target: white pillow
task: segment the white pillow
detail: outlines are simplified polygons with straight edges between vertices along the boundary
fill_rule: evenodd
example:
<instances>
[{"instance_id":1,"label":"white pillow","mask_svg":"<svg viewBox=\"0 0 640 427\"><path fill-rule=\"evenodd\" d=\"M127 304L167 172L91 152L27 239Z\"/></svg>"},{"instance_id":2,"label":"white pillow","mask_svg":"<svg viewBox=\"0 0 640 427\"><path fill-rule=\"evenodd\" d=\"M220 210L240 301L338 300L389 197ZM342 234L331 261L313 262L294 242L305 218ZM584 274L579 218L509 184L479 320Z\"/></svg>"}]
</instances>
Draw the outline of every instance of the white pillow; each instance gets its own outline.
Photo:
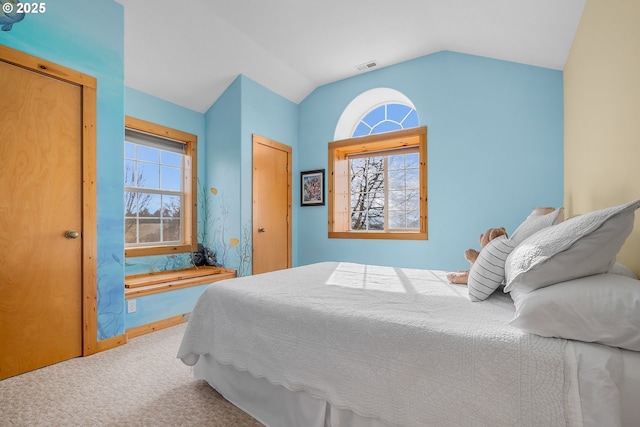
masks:
<instances>
[{"instance_id":1,"label":"white pillow","mask_svg":"<svg viewBox=\"0 0 640 427\"><path fill-rule=\"evenodd\" d=\"M510 238L512 242L518 244L541 229L554 225L563 221L564 217L564 208L562 207L542 216L536 211L532 212L516 229L512 234Z\"/></svg>"},{"instance_id":2,"label":"white pillow","mask_svg":"<svg viewBox=\"0 0 640 427\"><path fill-rule=\"evenodd\" d=\"M555 337L590 342L594 342L640 352L640 281L621 275L607 273L578 278L526 293L515 289L510 294L515 304L516 310L515 317L509 324L525 331L546 337Z\"/></svg>"},{"instance_id":3,"label":"white pillow","mask_svg":"<svg viewBox=\"0 0 640 427\"><path fill-rule=\"evenodd\" d=\"M618 262L616 262L608 272L608 273L612 274L616 274L626 276L634 279L638 279L637 275L632 271L624 265Z\"/></svg>"},{"instance_id":4,"label":"white pillow","mask_svg":"<svg viewBox=\"0 0 640 427\"><path fill-rule=\"evenodd\" d=\"M516 286L524 293L559 282L590 275L609 272L615 262L615 257L633 227L635 210L640 206L640 199L627 204L591 212L543 229L526 239L512 251L506 261L505 267L506 285L504 291L510 293Z\"/></svg>"},{"instance_id":5,"label":"white pillow","mask_svg":"<svg viewBox=\"0 0 640 427\"><path fill-rule=\"evenodd\" d=\"M490 241L480 252L477 259L471 266L467 282L469 298L474 302L482 301L489 297L504 281L505 273L504 266L507 258L516 245L503 235Z\"/></svg>"},{"instance_id":6,"label":"white pillow","mask_svg":"<svg viewBox=\"0 0 640 427\"><path fill-rule=\"evenodd\" d=\"M503 283L505 276L505 261L513 249L522 241L534 233L563 219L563 207L543 216L535 212L529 215L513 234L511 238L501 236L489 242L481 251L477 259L471 267L467 282L470 301L475 302L482 301L489 297Z\"/></svg>"}]
</instances>

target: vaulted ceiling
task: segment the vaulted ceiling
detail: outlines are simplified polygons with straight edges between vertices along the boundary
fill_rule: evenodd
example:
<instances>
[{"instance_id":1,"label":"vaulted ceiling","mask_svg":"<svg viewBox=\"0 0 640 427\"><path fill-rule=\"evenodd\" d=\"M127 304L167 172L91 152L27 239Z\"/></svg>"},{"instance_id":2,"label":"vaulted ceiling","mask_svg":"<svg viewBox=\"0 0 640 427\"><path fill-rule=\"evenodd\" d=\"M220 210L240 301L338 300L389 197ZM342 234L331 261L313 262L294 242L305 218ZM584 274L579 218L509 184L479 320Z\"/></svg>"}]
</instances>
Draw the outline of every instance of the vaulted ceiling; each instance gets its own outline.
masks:
<instances>
[{"instance_id":1,"label":"vaulted ceiling","mask_svg":"<svg viewBox=\"0 0 640 427\"><path fill-rule=\"evenodd\" d=\"M205 112L240 73L298 104L317 87L367 71L358 71L357 66L375 61L378 65L373 70L443 50L459 52L561 70L565 64L586 0L180 0L115 0L125 6L125 84L130 87L199 112Z\"/></svg>"}]
</instances>

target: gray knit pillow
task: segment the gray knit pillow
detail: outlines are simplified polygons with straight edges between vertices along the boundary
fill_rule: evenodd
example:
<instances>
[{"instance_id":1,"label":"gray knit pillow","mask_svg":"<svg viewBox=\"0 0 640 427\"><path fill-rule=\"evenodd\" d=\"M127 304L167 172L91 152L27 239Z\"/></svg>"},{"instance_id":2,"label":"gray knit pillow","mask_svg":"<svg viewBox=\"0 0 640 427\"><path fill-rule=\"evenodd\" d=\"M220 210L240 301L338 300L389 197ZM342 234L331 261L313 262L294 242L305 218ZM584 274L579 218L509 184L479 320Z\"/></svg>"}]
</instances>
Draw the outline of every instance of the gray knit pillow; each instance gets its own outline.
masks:
<instances>
[{"instance_id":1,"label":"gray knit pillow","mask_svg":"<svg viewBox=\"0 0 640 427\"><path fill-rule=\"evenodd\" d=\"M468 279L468 290L470 300L474 302L482 301L486 299L503 283L505 276L505 262L508 256L515 248L516 244L508 239L503 235L490 241L481 251L477 259L471 267Z\"/></svg>"}]
</instances>

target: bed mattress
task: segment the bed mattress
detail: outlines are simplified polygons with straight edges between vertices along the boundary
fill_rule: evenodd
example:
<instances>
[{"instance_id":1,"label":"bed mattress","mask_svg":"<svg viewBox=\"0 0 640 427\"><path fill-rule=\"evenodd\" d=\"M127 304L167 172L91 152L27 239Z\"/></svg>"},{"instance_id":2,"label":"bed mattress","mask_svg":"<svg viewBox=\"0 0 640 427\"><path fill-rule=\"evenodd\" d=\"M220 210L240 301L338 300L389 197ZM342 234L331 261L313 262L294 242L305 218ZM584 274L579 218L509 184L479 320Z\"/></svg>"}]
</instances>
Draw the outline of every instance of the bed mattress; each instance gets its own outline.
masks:
<instances>
[{"instance_id":1,"label":"bed mattress","mask_svg":"<svg viewBox=\"0 0 640 427\"><path fill-rule=\"evenodd\" d=\"M482 303L470 303L464 287L448 284L443 271L404 269L346 263L321 263L283 271L220 282L208 288L195 306L178 356L187 364L201 363L195 370L216 387L225 388L221 380L207 376L205 366L225 366L297 395L304 395L319 402L327 417L333 407L334 420L350 413L362 419L376 420L385 425L593 425L591 419L608 421L606 425L621 425L621 393L610 402L599 405L600 412L593 417L585 407L583 387L590 388L591 380L580 377L579 370L599 364L613 364L621 350L605 348L598 362L578 351L571 342L524 333L508 325L514 310L510 297L499 293ZM613 372L609 375L612 386L620 388L622 377Z\"/></svg>"}]
</instances>

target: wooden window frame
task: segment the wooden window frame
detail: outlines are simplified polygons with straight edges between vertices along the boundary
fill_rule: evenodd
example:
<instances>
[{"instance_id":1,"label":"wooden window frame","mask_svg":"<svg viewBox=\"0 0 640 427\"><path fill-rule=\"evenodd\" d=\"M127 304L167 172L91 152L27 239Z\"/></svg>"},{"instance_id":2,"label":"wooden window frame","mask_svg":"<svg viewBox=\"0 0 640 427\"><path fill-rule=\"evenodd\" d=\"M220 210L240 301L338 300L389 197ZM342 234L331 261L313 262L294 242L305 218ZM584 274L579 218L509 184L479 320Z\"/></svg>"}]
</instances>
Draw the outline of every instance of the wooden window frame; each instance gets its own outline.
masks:
<instances>
[{"instance_id":1,"label":"wooden window frame","mask_svg":"<svg viewBox=\"0 0 640 427\"><path fill-rule=\"evenodd\" d=\"M399 131L371 135L332 142L328 144L328 228L328 238L373 239L416 240L427 240L428 236L427 217L427 127L423 126ZM420 227L418 231L356 231L350 230L350 212L349 207L350 193L348 155L402 148L411 146L417 146L419 151L420 171Z\"/></svg>"},{"instance_id":2,"label":"wooden window frame","mask_svg":"<svg viewBox=\"0 0 640 427\"><path fill-rule=\"evenodd\" d=\"M191 166L190 171L185 170L190 185L186 186L184 193L184 205L185 211L183 217L183 243L178 245L157 245L125 247L125 257L132 257L193 252L197 251L197 136L192 134L157 124L132 117L125 116L125 128L183 142L185 146L185 154L191 157Z\"/></svg>"}]
</instances>

